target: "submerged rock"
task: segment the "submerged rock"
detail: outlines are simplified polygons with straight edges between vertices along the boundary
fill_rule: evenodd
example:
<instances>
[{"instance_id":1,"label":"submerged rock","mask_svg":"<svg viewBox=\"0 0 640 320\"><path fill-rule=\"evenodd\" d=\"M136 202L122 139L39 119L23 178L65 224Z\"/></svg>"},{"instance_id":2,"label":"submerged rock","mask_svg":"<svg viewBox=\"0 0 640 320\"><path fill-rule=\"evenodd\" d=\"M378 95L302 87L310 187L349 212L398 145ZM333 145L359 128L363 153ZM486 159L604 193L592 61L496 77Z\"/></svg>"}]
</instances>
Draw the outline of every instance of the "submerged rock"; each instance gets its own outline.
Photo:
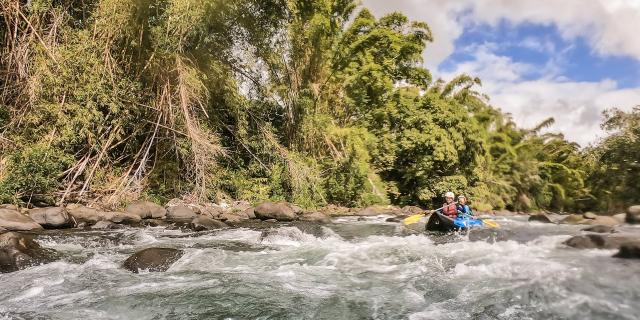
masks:
<instances>
[{"instance_id":1,"label":"submerged rock","mask_svg":"<svg viewBox=\"0 0 640 320\"><path fill-rule=\"evenodd\" d=\"M634 259L640 259L640 241L636 241L632 242L628 242L621 245L618 253L613 256L619 258Z\"/></svg>"},{"instance_id":2,"label":"submerged rock","mask_svg":"<svg viewBox=\"0 0 640 320\"><path fill-rule=\"evenodd\" d=\"M47 207L45 208L37 208L29 210L29 217L46 229L67 228L73 227L74 223L64 207Z\"/></svg>"},{"instance_id":3,"label":"submerged rock","mask_svg":"<svg viewBox=\"0 0 640 320\"><path fill-rule=\"evenodd\" d=\"M152 202L146 201L135 201L127 206L125 210L126 212L137 215L144 219L150 218L157 219L165 218L166 216L167 210L161 206Z\"/></svg>"},{"instance_id":4,"label":"submerged rock","mask_svg":"<svg viewBox=\"0 0 640 320\"><path fill-rule=\"evenodd\" d=\"M531 215L528 220L529 221L533 221L545 223L553 223L553 221L545 214L534 214L536 215Z\"/></svg>"},{"instance_id":5,"label":"submerged rock","mask_svg":"<svg viewBox=\"0 0 640 320\"><path fill-rule=\"evenodd\" d=\"M597 233L612 233L616 230L614 228L610 226L600 225L596 225L594 226L588 227L581 230L582 231L592 232Z\"/></svg>"},{"instance_id":6,"label":"submerged rock","mask_svg":"<svg viewBox=\"0 0 640 320\"><path fill-rule=\"evenodd\" d=\"M124 261L123 267L128 270L137 273L142 270L154 272L163 272L167 270L171 267L171 265L181 258L184 252L181 250L170 248L149 248L137 252Z\"/></svg>"},{"instance_id":7,"label":"submerged rock","mask_svg":"<svg viewBox=\"0 0 640 320\"><path fill-rule=\"evenodd\" d=\"M58 259L58 255L56 251L51 249L42 248L38 243L34 241L32 236L13 232L8 232L0 235L0 272L7 273L42 264L52 262Z\"/></svg>"},{"instance_id":8,"label":"submerged rock","mask_svg":"<svg viewBox=\"0 0 640 320\"><path fill-rule=\"evenodd\" d=\"M626 214L625 221L626 222L630 224L640 224L640 205L636 205L629 207Z\"/></svg>"},{"instance_id":9,"label":"submerged rock","mask_svg":"<svg viewBox=\"0 0 640 320\"><path fill-rule=\"evenodd\" d=\"M228 225L218 220L215 220L204 216L200 216L193 219L189 226L192 230L197 231L201 231L219 229L228 227Z\"/></svg>"},{"instance_id":10,"label":"submerged rock","mask_svg":"<svg viewBox=\"0 0 640 320\"><path fill-rule=\"evenodd\" d=\"M255 216L261 220L265 220L274 219L280 221L292 221L297 218L296 214L292 208L288 204L283 202L275 203L270 202L266 202L257 206L254 210Z\"/></svg>"},{"instance_id":11,"label":"submerged rock","mask_svg":"<svg viewBox=\"0 0 640 320\"><path fill-rule=\"evenodd\" d=\"M329 217L328 217L324 214L320 212L316 211L317 212L311 212L303 213L300 217L299 215L299 220L304 221L309 221L323 223L330 223L331 221Z\"/></svg>"},{"instance_id":12,"label":"submerged rock","mask_svg":"<svg viewBox=\"0 0 640 320\"><path fill-rule=\"evenodd\" d=\"M17 231L28 231L41 230L44 228L31 218L20 213L19 211L10 209L0 209L0 230Z\"/></svg>"},{"instance_id":13,"label":"submerged rock","mask_svg":"<svg viewBox=\"0 0 640 320\"><path fill-rule=\"evenodd\" d=\"M563 243L568 246L579 249L615 249L620 247L624 243L633 241L639 238L630 236L618 236L598 234L589 234L585 235L574 236Z\"/></svg>"}]
</instances>

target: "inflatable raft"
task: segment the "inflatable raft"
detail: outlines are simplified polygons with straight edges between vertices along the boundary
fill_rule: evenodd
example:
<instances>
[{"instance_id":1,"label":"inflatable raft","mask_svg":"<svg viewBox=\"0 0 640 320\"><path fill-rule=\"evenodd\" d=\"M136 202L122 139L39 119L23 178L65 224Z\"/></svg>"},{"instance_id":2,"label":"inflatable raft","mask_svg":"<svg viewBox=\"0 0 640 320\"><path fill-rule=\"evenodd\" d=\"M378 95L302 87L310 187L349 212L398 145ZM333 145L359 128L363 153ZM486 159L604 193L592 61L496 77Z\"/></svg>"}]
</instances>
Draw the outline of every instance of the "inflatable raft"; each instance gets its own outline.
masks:
<instances>
[{"instance_id":1,"label":"inflatable raft","mask_svg":"<svg viewBox=\"0 0 640 320\"><path fill-rule=\"evenodd\" d=\"M459 217L455 219L452 219L442 214L435 212L430 217L426 225L426 231L434 231L447 232L459 230L464 230L479 227L483 227L484 225L483 221L478 219L467 218Z\"/></svg>"}]
</instances>

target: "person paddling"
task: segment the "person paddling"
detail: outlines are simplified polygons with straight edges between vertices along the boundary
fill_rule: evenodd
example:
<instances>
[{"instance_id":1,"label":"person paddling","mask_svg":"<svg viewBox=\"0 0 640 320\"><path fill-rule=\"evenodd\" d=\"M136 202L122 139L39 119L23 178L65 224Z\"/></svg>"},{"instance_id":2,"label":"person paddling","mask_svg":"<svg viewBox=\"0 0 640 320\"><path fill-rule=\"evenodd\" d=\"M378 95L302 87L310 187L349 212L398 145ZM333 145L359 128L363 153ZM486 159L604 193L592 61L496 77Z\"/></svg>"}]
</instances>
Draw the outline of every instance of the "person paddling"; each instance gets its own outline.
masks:
<instances>
[{"instance_id":1,"label":"person paddling","mask_svg":"<svg viewBox=\"0 0 640 320\"><path fill-rule=\"evenodd\" d=\"M466 204L467 200L467 198L463 195L459 195L458 198L457 210L459 215L466 218L475 218L474 214L470 207Z\"/></svg>"},{"instance_id":2,"label":"person paddling","mask_svg":"<svg viewBox=\"0 0 640 320\"><path fill-rule=\"evenodd\" d=\"M445 201L447 201L443 204L442 208L436 210L436 212L440 213L452 219L456 218L458 214L458 209L456 203L454 202L455 196L453 192L446 192L445 197Z\"/></svg>"}]
</instances>

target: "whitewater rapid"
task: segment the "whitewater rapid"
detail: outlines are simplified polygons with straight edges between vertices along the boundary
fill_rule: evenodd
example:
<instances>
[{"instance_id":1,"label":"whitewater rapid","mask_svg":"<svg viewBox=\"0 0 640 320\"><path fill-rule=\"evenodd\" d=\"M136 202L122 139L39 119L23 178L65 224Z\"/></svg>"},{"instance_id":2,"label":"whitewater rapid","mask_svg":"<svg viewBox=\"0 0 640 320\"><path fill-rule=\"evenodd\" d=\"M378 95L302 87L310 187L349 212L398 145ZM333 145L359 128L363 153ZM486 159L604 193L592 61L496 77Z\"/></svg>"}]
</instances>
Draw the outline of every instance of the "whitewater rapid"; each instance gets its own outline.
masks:
<instances>
[{"instance_id":1,"label":"whitewater rapid","mask_svg":"<svg viewBox=\"0 0 640 320\"><path fill-rule=\"evenodd\" d=\"M37 237L39 243L62 253L64 258L58 262L0 275L0 319L638 319L640 315L640 262L611 258L611 250L577 250L565 247L562 242L579 231L579 227L528 223L519 218L503 218L499 220L508 236L506 241L497 241L495 236L457 234L442 236L411 231L396 223L388 223L382 215L361 222L353 218L341 218L326 226L307 224L284 224L267 227L232 229L201 233L160 227L99 232L85 231L53 232ZM169 247L183 249L186 253L165 273L143 272L137 275L121 268L122 262L132 253L147 247Z\"/></svg>"}]
</instances>

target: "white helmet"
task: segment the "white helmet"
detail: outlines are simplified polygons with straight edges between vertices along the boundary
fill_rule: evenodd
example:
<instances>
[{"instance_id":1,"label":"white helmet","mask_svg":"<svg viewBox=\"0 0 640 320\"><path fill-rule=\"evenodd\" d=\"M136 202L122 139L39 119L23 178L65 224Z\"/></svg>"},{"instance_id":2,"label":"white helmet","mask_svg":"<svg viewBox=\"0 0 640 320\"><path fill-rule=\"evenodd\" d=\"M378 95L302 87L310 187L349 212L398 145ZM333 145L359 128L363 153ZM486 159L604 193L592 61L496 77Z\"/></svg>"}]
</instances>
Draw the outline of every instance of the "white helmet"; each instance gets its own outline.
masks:
<instances>
[{"instance_id":1,"label":"white helmet","mask_svg":"<svg viewBox=\"0 0 640 320\"><path fill-rule=\"evenodd\" d=\"M455 198L455 196L453 192L446 192L445 194L445 198Z\"/></svg>"}]
</instances>

